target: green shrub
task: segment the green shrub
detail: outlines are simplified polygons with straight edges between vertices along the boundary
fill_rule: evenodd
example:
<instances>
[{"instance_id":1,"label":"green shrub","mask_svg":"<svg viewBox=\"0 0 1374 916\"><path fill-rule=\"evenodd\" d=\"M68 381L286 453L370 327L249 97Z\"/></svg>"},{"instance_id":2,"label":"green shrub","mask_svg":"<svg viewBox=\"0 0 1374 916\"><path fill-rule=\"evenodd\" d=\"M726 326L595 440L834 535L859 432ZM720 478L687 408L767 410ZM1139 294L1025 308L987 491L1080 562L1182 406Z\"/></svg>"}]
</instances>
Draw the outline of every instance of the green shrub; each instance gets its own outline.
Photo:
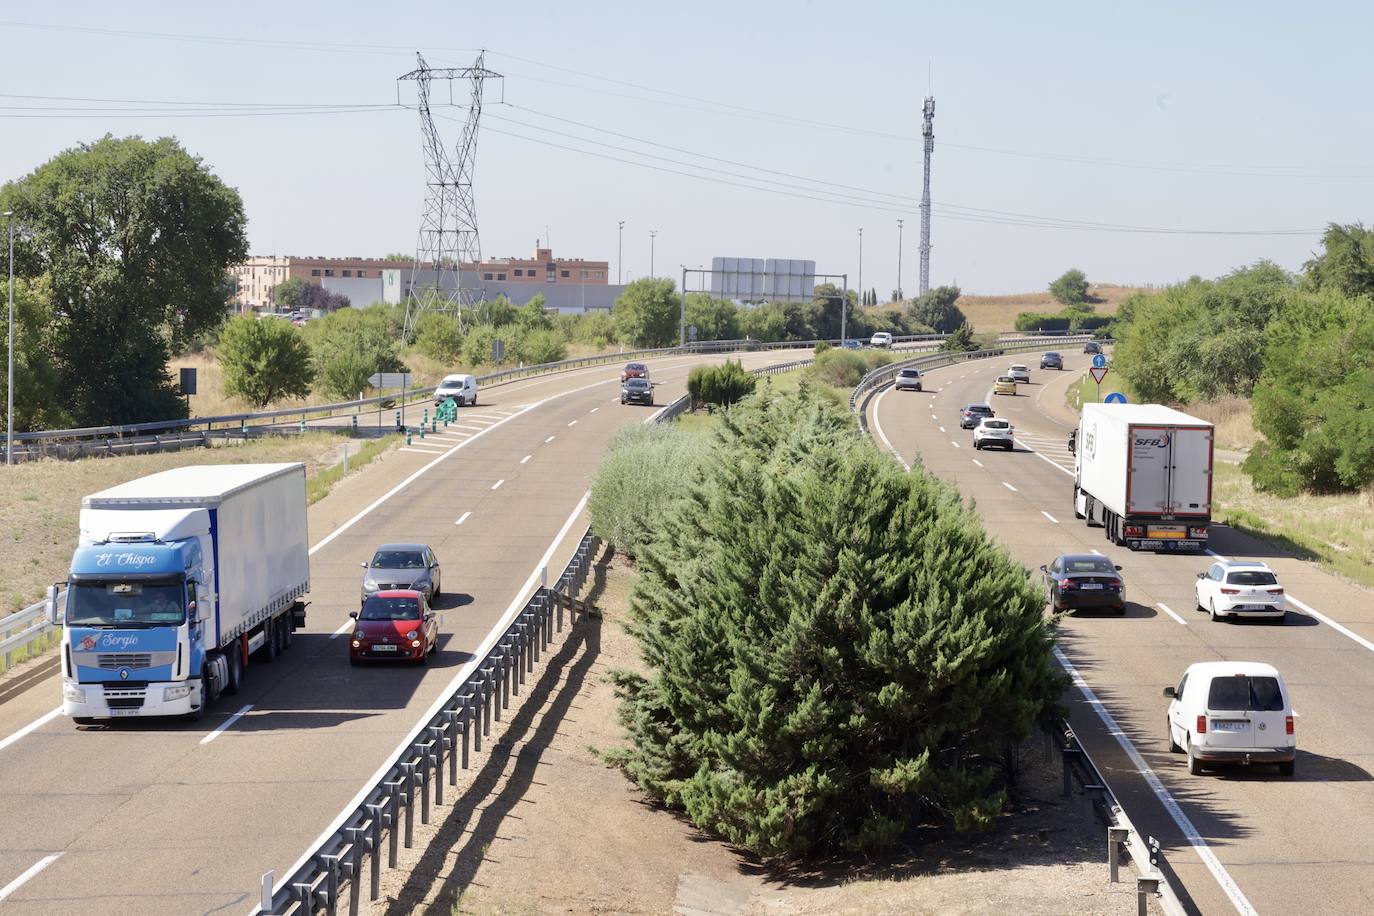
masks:
<instances>
[{"instance_id":1,"label":"green shrub","mask_svg":"<svg viewBox=\"0 0 1374 916\"><path fill-rule=\"evenodd\" d=\"M471 366L488 365L494 362L492 355L493 341L500 338L506 342L507 350L504 362L509 363L513 358L510 352L511 339L515 333L513 326L509 325L501 329L485 324L479 324L469 328L464 340L462 353L464 363Z\"/></svg>"},{"instance_id":2,"label":"green shrub","mask_svg":"<svg viewBox=\"0 0 1374 916\"><path fill-rule=\"evenodd\" d=\"M416 330L416 347L423 354L441 363L451 364L457 361L462 354L464 338L458 319L455 315L434 311L427 311L418 320Z\"/></svg>"},{"instance_id":3,"label":"green shrub","mask_svg":"<svg viewBox=\"0 0 1374 916\"><path fill-rule=\"evenodd\" d=\"M817 342L814 348L815 355L818 356L832 349L832 346L827 342L822 340Z\"/></svg>"},{"instance_id":4,"label":"green shrub","mask_svg":"<svg viewBox=\"0 0 1374 916\"><path fill-rule=\"evenodd\" d=\"M941 344L940 350L948 352L961 352L977 350L980 346L974 339L973 328L966 323L951 333Z\"/></svg>"},{"instance_id":5,"label":"green shrub","mask_svg":"<svg viewBox=\"0 0 1374 916\"><path fill-rule=\"evenodd\" d=\"M549 329L523 331L515 335L510 344L511 358L527 365L535 365L563 360L567 355L566 346L559 332Z\"/></svg>"},{"instance_id":6,"label":"green shrub","mask_svg":"<svg viewBox=\"0 0 1374 916\"><path fill-rule=\"evenodd\" d=\"M1067 331L1071 327L1072 316L1065 314L1055 314L1031 312L1022 312L1017 315L1014 325L1015 329L1020 332L1053 331Z\"/></svg>"},{"instance_id":7,"label":"green shrub","mask_svg":"<svg viewBox=\"0 0 1374 916\"><path fill-rule=\"evenodd\" d=\"M689 494L638 518L651 532L640 550L630 626L649 671L615 673L631 747L607 754L652 798L685 812L697 827L764 856L879 849L893 844L915 825L938 823L969 831L990 826L1006 802L1003 754L1050 711L1064 686L1053 665L1043 592L988 534L954 489L919 470L908 475L857 433L853 416L804 392L770 400L755 397L727 415L719 438L692 474Z\"/></svg>"},{"instance_id":8,"label":"green shrub","mask_svg":"<svg viewBox=\"0 0 1374 916\"><path fill-rule=\"evenodd\" d=\"M862 352L839 349L835 349L818 356L810 371L815 378L823 383L843 388L853 388L871 368Z\"/></svg>"},{"instance_id":9,"label":"green shrub","mask_svg":"<svg viewBox=\"0 0 1374 916\"><path fill-rule=\"evenodd\" d=\"M743 369L739 362L726 361L722 366L697 366L689 374L687 386L692 410L701 406L716 407L727 407L736 403L754 391L757 384L757 377Z\"/></svg>"},{"instance_id":10,"label":"green shrub","mask_svg":"<svg viewBox=\"0 0 1374 916\"><path fill-rule=\"evenodd\" d=\"M592 481L588 506L593 532L631 556L638 555L650 533L674 501L686 495L691 471L709 452L708 434L670 424L645 426L636 424L620 431L613 439Z\"/></svg>"},{"instance_id":11,"label":"green shrub","mask_svg":"<svg viewBox=\"0 0 1374 916\"><path fill-rule=\"evenodd\" d=\"M260 409L283 397L302 397L308 394L315 372L308 347L296 327L290 322L272 319L260 320L250 316L240 316L227 321L221 334L219 359L224 375L224 390L226 394L242 398L255 408Z\"/></svg>"}]
</instances>

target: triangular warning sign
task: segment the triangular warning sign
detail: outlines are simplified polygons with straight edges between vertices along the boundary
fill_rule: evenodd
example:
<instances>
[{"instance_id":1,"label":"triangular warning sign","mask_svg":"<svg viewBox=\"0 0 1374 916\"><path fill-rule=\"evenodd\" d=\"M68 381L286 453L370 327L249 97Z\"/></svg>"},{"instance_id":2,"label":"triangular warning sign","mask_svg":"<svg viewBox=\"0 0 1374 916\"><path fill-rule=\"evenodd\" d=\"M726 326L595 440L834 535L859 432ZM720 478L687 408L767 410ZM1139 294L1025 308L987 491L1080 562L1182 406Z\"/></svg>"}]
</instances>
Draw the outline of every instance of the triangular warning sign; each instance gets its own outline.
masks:
<instances>
[{"instance_id":1,"label":"triangular warning sign","mask_svg":"<svg viewBox=\"0 0 1374 916\"><path fill-rule=\"evenodd\" d=\"M1089 371L1096 383L1100 384L1109 371L1107 367L1092 367Z\"/></svg>"}]
</instances>

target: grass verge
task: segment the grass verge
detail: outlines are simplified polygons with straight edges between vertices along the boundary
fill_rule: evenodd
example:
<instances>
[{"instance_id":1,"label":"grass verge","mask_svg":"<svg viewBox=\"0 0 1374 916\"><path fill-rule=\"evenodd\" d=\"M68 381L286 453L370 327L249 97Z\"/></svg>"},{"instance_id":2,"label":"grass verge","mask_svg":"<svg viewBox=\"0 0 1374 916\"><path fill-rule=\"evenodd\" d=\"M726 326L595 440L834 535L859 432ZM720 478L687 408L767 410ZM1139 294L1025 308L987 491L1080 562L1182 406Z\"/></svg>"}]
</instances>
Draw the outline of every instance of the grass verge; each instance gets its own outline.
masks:
<instances>
[{"instance_id":1,"label":"grass verge","mask_svg":"<svg viewBox=\"0 0 1374 916\"><path fill-rule=\"evenodd\" d=\"M349 454L347 472L341 459L338 464L323 469L307 477L307 504L312 505L327 495L336 483L343 479L346 473L351 473L365 466L382 453L401 441L400 434L391 434L378 439L366 440L356 454ZM347 443L344 448L350 448Z\"/></svg>"}]
</instances>

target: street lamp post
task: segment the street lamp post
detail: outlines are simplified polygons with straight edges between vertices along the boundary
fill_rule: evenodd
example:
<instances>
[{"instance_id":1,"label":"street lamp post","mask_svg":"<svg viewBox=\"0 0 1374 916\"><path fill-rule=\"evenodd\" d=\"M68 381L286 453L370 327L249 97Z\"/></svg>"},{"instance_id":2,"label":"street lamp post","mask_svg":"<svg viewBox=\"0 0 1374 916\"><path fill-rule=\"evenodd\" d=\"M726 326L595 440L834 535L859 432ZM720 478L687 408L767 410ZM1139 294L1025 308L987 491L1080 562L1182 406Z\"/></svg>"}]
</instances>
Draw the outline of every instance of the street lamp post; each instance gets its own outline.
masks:
<instances>
[{"instance_id":1,"label":"street lamp post","mask_svg":"<svg viewBox=\"0 0 1374 916\"><path fill-rule=\"evenodd\" d=\"M863 228L859 226L858 233L859 252L858 273L858 284L861 295L861 302L863 301L864 289L862 281L863 236Z\"/></svg>"},{"instance_id":2,"label":"street lamp post","mask_svg":"<svg viewBox=\"0 0 1374 916\"><path fill-rule=\"evenodd\" d=\"M5 211L3 215L7 218L8 226L8 351L6 465L13 465L14 413L14 268L13 264L14 244L14 234L13 211Z\"/></svg>"},{"instance_id":3,"label":"street lamp post","mask_svg":"<svg viewBox=\"0 0 1374 916\"><path fill-rule=\"evenodd\" d=\"M657 230L651 230L649 233L651 240L651 262L650 277L653 278L656 276L654 272L654 246L657 233Z\"/></svg>"},{"instance_id":4,"label":"street lamp post","mask_svg":"<svg viewBox=\"0 0 1374 916\"><path fill-rule=\"evenodd\" d=\"M899 230L898 275L898 281L897 288L898 300L902 299L902 284L901 280L902 260L902 245L903 219L897 219L897 223Z\"/></svg>"},{"instance_id":5,"label":"street lamp post","mask_svg":"<svg viewBox=\"0 0 1374 916\"><path fill-rule=\"evenodd\" d=\"M618 278L618 285L623 285L623 230L625 223L624 219L618 222L618 254L617 258Z\"/></svg>"}]
</instances>

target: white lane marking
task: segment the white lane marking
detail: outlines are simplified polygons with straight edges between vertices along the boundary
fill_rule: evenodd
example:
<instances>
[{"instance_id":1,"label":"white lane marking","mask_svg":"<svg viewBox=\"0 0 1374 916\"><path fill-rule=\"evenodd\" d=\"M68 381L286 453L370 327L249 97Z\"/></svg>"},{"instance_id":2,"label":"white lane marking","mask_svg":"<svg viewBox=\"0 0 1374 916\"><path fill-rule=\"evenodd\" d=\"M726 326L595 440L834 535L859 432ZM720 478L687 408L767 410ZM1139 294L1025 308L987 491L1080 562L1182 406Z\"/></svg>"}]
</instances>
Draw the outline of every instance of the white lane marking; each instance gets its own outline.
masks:
<instances>
[{"instance_id":1,"label":"white lane marking","mask_svg":"<svg viewBox=\"0 0 1374 916\"><path fill-rule=\"evenodd\" d=\"M874 428L883 443L907 472L911 469L910 465L903 459L885 434L879 418L881 403L888 393L895 389L887 388L874 400L873 413L873 420Z\"/></svg>"},{"instance_id":2,"label":"white lane marking","mask_svg":"<svg viewBox=\"0 0 1374 916\"><path fill-rule=\"evenodd\" d=\"M610 403L614 404L619 403L619 397L612 399Z\"/></svg>"},{"instance_id":3,"label":"white lane marking","mask_svg":"<svg viewBox=\"0 0 1374 916\"><path fill-rule=\"evenodd\" d=\"M532 455L527 455L518 463L522 465L526 463L532 459Z\"/></svg>"},{"instance_id":4,"label":"white lane marking","mask_svg":"<svg viewBox=\"0 0 1374 916\"><path fill-rule=\"evenodd\" d=\"M248 704L243 706L223 723L211 732L201 739L200 744L205 745L211 742L231 727L235 723L253 708L253 704Z\"/></svg>"},{"instance_id":5,"label":"white lane marking","mask_svg":"<svg viewBox=\"0 0 1374 916\"><path fill-rule=\"evenodd\" d=\"M1017 488L1008 482L1002 481L1003 486L1013 492L1020 492Z\"/></svg>"},{"instance_id":6,"label":"white lane marking","mask_svg":"<svg viewBox=\"0 0 1374 916\"><path fill-rule=\"evenodd\" d=\"M556 437L553 435L549 435L544 441L545 444L552 442Z\"/></svg>"},{"instance_id":7,"label":"white lane marking","mask_svg":"<svg viewBox=\"0 0 1374 916\"><path fill-rule=\"evenodd\" d=\"M397 451L425 454L436 456L441 456L447 453L440 450L426 449L409 447L401 446Z\"/></svg>"},{"instance_id":8,"label":"white lane marking","mask_svg":"<svg viewBox=\"0 0 1374 916\"><path fill-rule=\"evenodd\" d=\"M337 831L369 793L374 785L385 776L461 684L469 678L522 609L556 550L584 510L591 494L588 490L581 498L534 568L529 577L519 589L505 611L467 662L458 669L448 684L441 689L429 709L417 719L417 723L373 775L367 779L352 800L345 804L334 820L308 848L316 849ZM313 854L308 851L283 874L295 874Z\"/></svg>"},{"instance_id":9,"label":"white lane marking","mask_svg":"<svg viewBox=\"0 0 1374 916\"><path fill-rule=\"evenodd\" d=\"M940 425L939 430L941 433L945 433L946 431L945 427L941 426Z\"/></svg>"},{"instance_id":10,"label":"white lane marking","mask_svg":"<svg viewBox=\"0 0 1374 916\"><path fill-rule=\"evenodd\" d=\"M593 408L588 412L590 413L594 413L600 410L600 406Z\"/></svg>"},{"instance_id":11,"label":"white lane marking","mask_svg":"<svg viewBox=\"0 0 1374 916\"><path fill-rule=\"evenodd\" d=\"M1099 550L1095 549L1091 549L1091 551L1090 552L1094 554L1099 556L1103 556L1103 555Z\"/></svg>"},{"instance_id":12,"label":"white lane marking","mask_svg":"<svg viewBox=\"0 0 1374 916\"><path fill-rule=\"evenodd\" d=\"M461 525L472 515L471 511L466 511L453 523L456 525Z\"/></svg>"},{"instance_id":13,"label":"white lane marking","mask_svg":"<svg viewBox=\"0 0 1374 916\"><path fill-rule=\"evenodd\" d=\"M578 421L575 419L566 424L570 427L575 426Z\"/></svg>"},{"instance_id":14,"label":"white lane marking","mask_svg":"<svg viewBox=\"0 0 1374 916\"><path fill-rule=\"evenodd\" d=\"M982 468L985 466L977 459L972 459L973 463L979 467Z\"/></svg>"},{"instance_id":15,"label":"white lane marking","mask_svg":"<svg viewBox=\"0 0 1374 916\"><path fill-rule=\"evenodd\" d=\"M4 901L26 883L62 856L65 853L57 853L44 857L8 884L0 889L0 901Z\"/></svg>"},{"instance_id":16,"label":"white lane marking","mask_svg":"<svg viewBox=\"0 0 1374 916\"><path fill-rule=\"evenodd\" d=\"M1057 645L1053 650L1056 658L1069 675L1089 706L1095 711L1109 733L1128 756L1151 790L1179 828L1189 844L1217 881L1239 913L1249 916L1257 916L1256 911L1190 820L1100 700Z\"/></svg>"},{"instance_id":17,"label":"white lane marking","mask_svg":"<svg viewBox=\"0 0 1374 916\"><path fill-rule=\"evenodd\" d=\"M480 419L496 421L504 418L508 415L490 415L468 414L463 415L465 419Z\"/></svg>"},{"instance_id":18,"label":"white lane marking","mask_svg":"<svg viewBox=\"0 0 1374 916\"><path fill-rule=\"evenodd\" d=\"M1156 605L1170 616L1178 623L1182 625L1188 625L1186 621L1166 605L1160 602Z\"/></svg>"},{"instance_id":19,"label":"white lane marking","mask_svg":"<svg viewBox=\"0 0 1374 916\"><path fill-rule=\"evenodd\" d=\"M47 724L62 713L62 707L59 706L30 723L24 726L4 739L0 741L0 752L29 734Z\"/></svg>"},{"instance_id":20,"label":"white lane marking","mask_svg":"<svg viewBox=\"0 0 1374 916\"><path fill-rule=\"evenodd\" d=\"M498 425L503 421L499 421L495 424L489 424L485 425L477 424L463 424L459 423L450 425L450 429L459 429L468 430L474 432L480 432Z\"/></svg>"},{"instance_id":21,"label":"white lane marking","mask_svg":"<svg viewBox=\"0 0 1374 916\"><path fill-rule=\"evenodd\" d=\"M956 448L960 448L960 444L951 440L951 444Z\"/></svg>"},{"instance_id":22,"label":"white lane marking","mask_svg":"<svg viewBox=\"0 0 1374 916\"><path fill-rule=\"evenodd\" d=\"M328 637L332 640L337 638L353 629L354 624L354 620L350 617Z\"/></svg>"},{"instance_id":23,"label":"white lane marking","mask_svg":"<svg viewBox=\"0 0 1374 916\"><path fill-rule=\"evenodd\" d=\"M934 420L938 420L938 418L936 414L932 413L931 415L931 419Z\"/></svg>"},{"instance_id":24,"label":"white lane marking","mask_svg":"<svg viewBox=\"0 0 1374 916\"><path fill-rule=\"evenodd\" d=\"M1069 476L1074 476L1074 471L1054 461L1036 449L1027 444L1022 437L1017 437L1014 441L1020 446Z\"/></svg>"},{"instance_id":25,"label":"white lane marking","mask_svg":"<svg viewBox=\"0 0 1374 916\"><path fill-rule=\"evenodd\" d=\"M1057 519L1052 515L1044 510L1040 510L1040 513L1052 523L1057 524L1059 523Z\"/></svg>"},{"instance_id":26,"label":"white lane marking","mask_svg":"<svg viewBox=\"0 0 1374 916\"><path fill-rule=\"evenodd\" d=\"M1316 610L1292 595L1285 592L1286 600L1297 606L1305 612L1370 651L1374 651L1374 643L1354 632L1338 622ZM1208 548L1207 553L1217 559L1225 560L1230 559Z\"/></svg>"},{"instance_id":27,"label":"white lane marking","mask_svg":"<svg viewBox=\"0 0 1374 916\"><path fill-rule=\"evenodd\" d=\"M493 491L497 489L503 485L505 479L499 479L489 488Z\"/></svg>"}]
</instances>

